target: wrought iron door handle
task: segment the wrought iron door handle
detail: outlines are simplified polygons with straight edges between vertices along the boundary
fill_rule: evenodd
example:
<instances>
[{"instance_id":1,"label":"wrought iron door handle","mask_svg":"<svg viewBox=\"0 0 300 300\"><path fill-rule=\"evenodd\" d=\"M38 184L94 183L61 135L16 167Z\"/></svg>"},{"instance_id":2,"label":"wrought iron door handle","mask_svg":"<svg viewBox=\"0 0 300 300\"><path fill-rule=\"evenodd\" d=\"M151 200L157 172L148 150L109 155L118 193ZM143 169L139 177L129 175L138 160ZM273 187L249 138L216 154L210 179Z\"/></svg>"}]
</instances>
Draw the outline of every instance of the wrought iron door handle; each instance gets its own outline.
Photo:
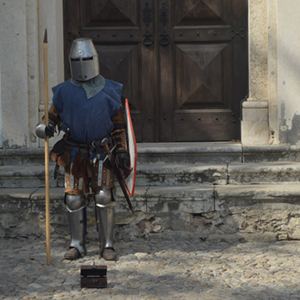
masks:
<instances>
[{"instance_id":1,"label":"wrought iron door handle","mask_svg":"<svg viewBox=\"0 0 300 300\"><path fill-rule=\"evenodd\" d=\"M159 41L160 45L165 46L169 45L170 42L169 35L166 31L163 31L163 32L159 34L160 38Z\"/></svg>"},{"instance_id":2,"label":"wrought iron door handle","mask_svg":"<svg viewBox=\"0 0 300 300\"><path fill-rule=\"evenodd\" d=\"M146 31L143 35L144 39L143 40L143 44L148 47L152 45L153 44L152 35L150 31Z\"/></svg>"}]
</instances>

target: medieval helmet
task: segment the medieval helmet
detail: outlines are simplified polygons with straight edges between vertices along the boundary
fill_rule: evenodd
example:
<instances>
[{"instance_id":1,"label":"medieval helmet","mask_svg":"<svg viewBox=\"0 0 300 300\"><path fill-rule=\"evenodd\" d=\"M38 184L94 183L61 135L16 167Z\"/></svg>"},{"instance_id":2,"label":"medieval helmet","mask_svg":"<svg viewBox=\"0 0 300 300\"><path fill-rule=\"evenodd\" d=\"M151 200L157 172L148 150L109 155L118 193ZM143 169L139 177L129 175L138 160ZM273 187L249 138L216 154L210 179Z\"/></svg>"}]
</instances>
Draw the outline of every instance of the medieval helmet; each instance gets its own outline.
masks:
<instances>
[{"instance_id":1,"label":"medieval helmet","mask_svg":"<svg viewBox=\"0 0 300 300\"><path fill-rule=\"evenodd\" d=\"M71 70L71 74L72 78L78 81L87 81L93 78L99 74L99 66L98 55L95 48L94 44L90 38L79 38L74 40L71 49L69 57L70 66Z\"/></svg>"}]
</instances>

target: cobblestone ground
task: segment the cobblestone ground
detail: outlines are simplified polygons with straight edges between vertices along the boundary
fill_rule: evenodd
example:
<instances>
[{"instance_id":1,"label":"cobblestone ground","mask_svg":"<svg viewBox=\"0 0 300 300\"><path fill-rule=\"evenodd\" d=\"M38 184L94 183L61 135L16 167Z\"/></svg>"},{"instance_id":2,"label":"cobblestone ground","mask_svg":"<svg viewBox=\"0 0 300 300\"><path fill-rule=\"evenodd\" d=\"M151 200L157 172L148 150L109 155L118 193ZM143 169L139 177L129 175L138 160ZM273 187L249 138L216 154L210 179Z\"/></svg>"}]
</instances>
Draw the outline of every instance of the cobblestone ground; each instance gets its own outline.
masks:
<instances>
[{"instance_id":1,"label":"cobblestone ground","mask_svg":"<svg viewBox=\"0 0 300 300\"><path fill-rule=\"evenodd\" d=\"M114 245L119 255L117 262L107 262L99 258L97 244L94 240L88 244L88 255L76 261L67 261L62 258L68 243L66 239L51 236L51 265L46 265L46 246L44 240L31 238L5 239L0 239L1 255L0 299L178 299L290 299L300 299L300 242L290 241L271 243L265 243L259 242L234 244L211 242L204 242L183 234L166 233L146 240L137 240L130 242L119 242ZM93 265L93 261L98 265L107 265L108 273L108 287L104 289L80 289L80 265Z\"/></svg>"}]
</instances>

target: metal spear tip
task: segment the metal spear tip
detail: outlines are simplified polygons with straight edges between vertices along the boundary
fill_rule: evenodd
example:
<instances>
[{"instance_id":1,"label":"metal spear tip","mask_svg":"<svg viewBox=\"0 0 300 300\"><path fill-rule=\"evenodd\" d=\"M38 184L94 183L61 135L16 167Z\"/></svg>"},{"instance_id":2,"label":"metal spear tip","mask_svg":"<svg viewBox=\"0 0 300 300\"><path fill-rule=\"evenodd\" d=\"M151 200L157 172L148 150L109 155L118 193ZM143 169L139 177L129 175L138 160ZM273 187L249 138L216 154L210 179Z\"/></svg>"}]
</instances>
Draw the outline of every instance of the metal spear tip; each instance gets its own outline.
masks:
<instances>
[{"instance_id":1,"label":"metal spear tip","mask_svg":"<svg viewBox=\"0 0 300 300\"><path fill-rule=\"evenodd\" d=\"M44 43L48 43L47 36L47 27L45 30L44 39Z\"/></svg>"},{"instance_id":2,"label":"metal spear tip","mask_svg":"<svg viewBox=\"0 0 300 300\"><path fill-rule=\"evenodd\" d=\"M107 144L107 138L103 138L105 139L102 139L101 144L102 148L103 147Z\"/></svg>"}]
</instances>

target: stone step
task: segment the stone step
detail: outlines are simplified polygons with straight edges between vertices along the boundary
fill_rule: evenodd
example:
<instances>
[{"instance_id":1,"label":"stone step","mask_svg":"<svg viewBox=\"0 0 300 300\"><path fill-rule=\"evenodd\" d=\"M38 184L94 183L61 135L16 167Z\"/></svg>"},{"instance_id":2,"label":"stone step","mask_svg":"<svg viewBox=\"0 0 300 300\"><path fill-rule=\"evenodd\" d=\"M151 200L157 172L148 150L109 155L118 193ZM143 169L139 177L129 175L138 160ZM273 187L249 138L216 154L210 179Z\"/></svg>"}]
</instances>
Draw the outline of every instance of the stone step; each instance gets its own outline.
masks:
<instances>
[{"instance_id":1,"label":"stone step","mask_svg":"<svg viewBox=\"0 0 300 300\"><path fill-rule=\"evenodd\" d=\"M170 163L174 164L181 163L203 163L220 164L238 162L236 163L248 162L300 161L300 146L294 145L251 146L245 146L238 142L200 142L196 143L137 143L138 163ZM0 165L40 164L44 165L44 149L0 149ZM50 161L51 165L54 162Z\"/></svg>"},{"instance_id":2,"label":"stone step","mask_svg":"<svg viewBox=\"0 0 300 300\"><path fill-rule=\"evenodd\" d=\"M193 164L189 163L183 164L160 163L152 164L147 164L139 164L138 163L136 185L163 186L176 186L202 184L227 184L228 170L227 164L213 164L195 163Z\"/></svg>"},{"instance_id":3,"label":"stone step","mask_svg":"<svg viewBox=\"0 0 300 300\"><path fill-rule=\"evenodd\" d=\"M45 158L44 149L0 149L0 166L4 166L4 165L8 166L13 165L44 165L45 163ZM50 160L50 164L53 165L55 163Z\"/></svg>"},{"instance_id":4,"label":"stone step","mask_svg":"<svg viewBox=\"0 0 300 300\"><path fill-rule=\"evenodd\" d=\"M227 169L226 165L190 164L151 164L138 164L136 179L136 185L141 186L150 185L148 186L181 185L204 184L227 184ZM0 169L0 188L27 187L45 187L45 175L44 167L40 165L14 165L12 166L2 166ZM64 172L63 168L60 168L59 175L57 180L53 180L54 168L54 164L50 168L50 187L64 187Z\"/></svg>"},{"instance_id":5,"label":"stone step","mask_svg":"<svg viewBox=\"0 0 300 300\"><path fill-rule=\"evenodd\" d=\"M299 182L300 178L300 162L291 162L286 161L286 162L248 163L237 164L235 163L228 165L228 184L258 184L269 183L292 182Z\"/></svg>"},{"instance_id":6,"label":"stone step","mask_svg":"<svg viewBox=\"0 0 300 300\"><path fill-rule=\"evenodd\" d=\"M137 173L137 182L143 185L155 186L172 185L207 184L221 185L228 184L254 184L267 183L290 182L298 182L300 179L300 162L275 162L253 163L234 163L236 162L228 164L205 164L201 163L195 164L140 164Z\"/></svg>"},{"instance_id":7,"label":"stone step","mask_svg":"<svg viewBox=\"0 0 300 300\"><path fill-rule=\"evenodd\" d=\"M239 142L204 142L186 143L141 143L137 145L138 155L138 161L141 163L204 163L216 164L231 163L235 162L239 163L244 162L250 163L263 162L292 161L300 161L300 145L271 145L251 146L243 145Z\"/></svg>"},{"instance_id":8,"label":"stone step","mask_svg":"<svg viewBox=\"0 0 300 300\"><path fill-rule=\"evenodd\" d=\"M151 186L178 185L207 184L226 184L227 173L226 166L218 165L205 165L183 164L179 165L169 164L150 165L146 164L139 164L137 168L136 186L143 186L147 185ZM45 186L45 171L43 166L39 165L14 165L12 166L2 166L0 169L0 187L3 188L34 187L39 188ZM64 172L63 168L60 168L58 179L54 181L54 164L50 168L50 187L64 187Z\"/></svg>"},{"instance_id":9,"label":"stone step","mask_svg":"<svg viewBox=\"0 0 300 300\"><path fill-rule=\"evenodd\" d=\"M2 166L0 168L0 188L38 188L45 187L45 170L44 166L40 165L30 165L24 164L26 165L22 165ZM58 180L54 180L54 165L51 165L49 170L50 176L50 187L64 187L64 179L63 168L60 168L59 175L57 179Z\"/></svg>"},{"instance_id":10,"label":"stone step","mask_svg":"<svg viewBox=\"0 0 300 300\"><path fill-rule=\"evenodd\" d=\"M300 239L300 184L283 183L274 185L208 185L151 187L151 186L137 187L135 195L131 198L135 214L131 214L119 189L116 210L116 233L119 238L130 239L134 237L144 237L150 234L155 234L168 230L187 232L191 232L202 239L208 239L214 236L222 240L227 235L235 235L236 240L243 241L248 237L274 240L295 239ZM5 188L0 190L0 237L38 235L44 234L45 229L45 190L41 188ZM50 220L52 232L63 232L68 234L68 222L65 208L63 202L63 188L51 188L50 193ZM89 203L88 208L88 224L89 232L95 230L95 224L93 203Z\"/></svg>"},{"instance_id":11,"label":"stone step","mask_svg":"<svg viewBox=\"0 0 300 300\"><path fill-rule=\"evenodd\" d=\"M236 162L242 162L242 145L237 142L208 142L182 143L176 142L178 143L144 143L138 144L137 151L138 149L138 161L141 163L171 163L175 164L180 163L207 163L220 164Z\"/></svg>"},{"instance_id":12,"label":"stone step","mask_svg":"<svg viewBox=\"0 0 300 300\"><path fill-rule=\"evenodd\" d=\"M232 184L254 184L269 183L292 182L298 182L300 174L300 162L270 162L268 163L243 163L221 164L157 164L138 164L136 180L136 186L177 186L203 184L221 185ZM45 181L44 167L40 165L15 165L11 166L2 166L0 169L0 188L37 187L35 188L44 187ZM54 165L50 166L50 187L64 187L64 169L60 168L59 175L57 180L53 180Z\"/></svg>"},{"instance_id":13,"label":"stone step","mask_svg":"<svg viewBox=\"0 0 300 300\"><path fill-rule=\"evenodd\" d=\"M217 143L141 143L137 144L138 159L139 163L194 163L196 162L213 163L242 162L242 148L240 143L226 142L219 142ZM40 148L41 149L0 149L0 165L38 164L43 165L44 163L44 149ZM50 164L54 164L51 160Z\"/></svg>"}]
</instances>

